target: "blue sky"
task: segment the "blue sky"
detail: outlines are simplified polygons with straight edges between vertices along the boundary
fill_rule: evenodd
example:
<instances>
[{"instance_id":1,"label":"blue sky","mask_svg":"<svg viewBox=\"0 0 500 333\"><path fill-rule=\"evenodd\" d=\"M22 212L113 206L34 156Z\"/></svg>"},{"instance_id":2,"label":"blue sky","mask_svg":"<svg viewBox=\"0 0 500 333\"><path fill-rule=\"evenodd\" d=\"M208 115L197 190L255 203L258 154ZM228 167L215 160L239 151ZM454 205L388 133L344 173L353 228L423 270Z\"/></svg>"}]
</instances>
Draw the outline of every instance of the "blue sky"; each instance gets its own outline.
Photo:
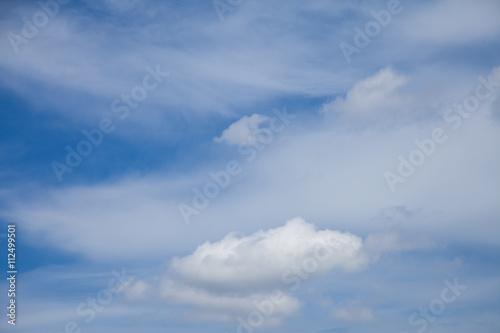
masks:
<instances>
[{"instance_id":1,"label":"blue sky","mask_svg":"<svg viewBox=\"0 0 500 333\"><path fill-rule=\"evenodd\" d=\"M16 328L7 323L6 309L0 322L1 332L187 332L437 332L497 332L500 328L499 156L500 130L500 4L495 0L381 1L222 0L218 1L46 0L2 2L0 20L0 254L7 258L7 225L16 224L18 280ZM7 279L0 280L0 301L7 306ZM7 276L6 259L0 266Z\"/></svg>"}]
</instances>

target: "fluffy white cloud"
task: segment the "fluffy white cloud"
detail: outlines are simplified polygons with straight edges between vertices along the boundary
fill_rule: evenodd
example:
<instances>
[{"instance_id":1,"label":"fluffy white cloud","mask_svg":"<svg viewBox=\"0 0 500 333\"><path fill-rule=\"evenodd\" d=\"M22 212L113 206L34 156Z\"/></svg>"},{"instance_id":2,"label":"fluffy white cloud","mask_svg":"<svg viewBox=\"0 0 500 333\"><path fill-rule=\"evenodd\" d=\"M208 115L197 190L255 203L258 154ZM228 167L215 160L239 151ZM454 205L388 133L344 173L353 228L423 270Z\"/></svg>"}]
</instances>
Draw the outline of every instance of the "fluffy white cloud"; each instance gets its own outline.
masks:
<instances>
[{"instance_id":1,"label":"fluffy white cloud","mask_svg":"<svg viewBox=\"0 0 500 333\"><path fill-rule=\"evenodd\" d=\"M251 146L249 145L254 145L257 141L258 136L261 132L262 129L258 127L263 123L269 120L268 116L264 116L259 114L254 114L250 116L245 116L240 119L232 124L226 129L223 132L220 137L213 138L216 143L221 143L223 142L229 145L239 145L241 144Z\"/></svg>"},{"instance_id":2,"label":"fluffy white cloud","mask_svg":"<svg viewBox=\"0 0 500 333\"><path fill-rule=\"evenodd\" d=\"M345 97L338 97L332 102L323 105L321 111L324 113L335 112L333 111L344 113L351 115L359 115L368 116L383 110L387 111L395 108L402 103L401 98L395 94L395 90L408 82L406 77L395 72L392 68L388 67L381 70L374 75L358 82L348 91Z\"/></svg>"},{"instance_id":3,"label":"fluffy white cloud","mask_svg":"<svg viewBox=\"0 0 500 333\"><path fill-rule=\"evenodd\" d=\"M346 270L357 269L369 260L362 250L362 240L356 235L329 230L316 230L315 226L298 217L289 221L283 226L265 231L261 230L249 236L239 237L233 233L214 243L207 242L198 247L192 254L181 258L174 258L170 264L170 271L157 287L159 297L168 303L194 306L195 310L187 315L192 319L206 321L218 321L227 322L236 321L238 317L247 318L254 310L269 314L269 318L262 326L273 326L281 323L282 319L294 315L300 308L300 301L290 294L304 281L335 267L340 267ZM151 286L144 281L137 281L125 294L132 300L143 300Z\"/></svg>"},{"instance_id":4,"label":"fluffy white cloud","mask_svg":"<svg viewBox=\"0 0 500 333\"><path fill-rule=\"evenodd\" d=\"M170 265L173 271L191 282L207 286L228 289L236 289L256 287L280 282L285 272L295 266L300 266L307 262L307 258L322 258L318 261L318 267L312 274L320 273L336 267L341 267L347 270L356 270L368 260L361 252L362 242L361 238L352 234L329 230L316 230L314 225L310 224L298 217L287 222L284 226L265 231L261 230L249 236L239 237L232 233L220 241L212 243L207 242L197 248L192 255L181 258L175 258Z\"/></svg>"},{"instance_id":5,"label":"fluffy white cloud","mask_svg":"<svg viewBox=\"0 0 500 333\"><path fill-rule=\"evenodd\" d=\"M126 294L131 299L142 300L152 287L159 292L152 292L168 303L193 306L195 310L187 315L192 320L234 322L238 317L246 318L255 310L271 318L264 325L271 326L279 324L283 318L294 315L300 308L301 302L291 294L298 290L302 283L336 267L349 271L359 270L371 262L376 261L383 252L420 248L422 244L403 243L396 233L369 235L364 246L362 239L356 235L330 230L316 230L315 226L298 217L288 221L285 225L265 231L260 230L248 236L241 236L231 233L218 242L207 242L201 245L190 255L171 260L169 273L154 288L142 281L137 281ZM345 320L368 321L374 318L370 310L350 303L347 308L334 310L334 317Z\"/></svg>"}]
</instances>

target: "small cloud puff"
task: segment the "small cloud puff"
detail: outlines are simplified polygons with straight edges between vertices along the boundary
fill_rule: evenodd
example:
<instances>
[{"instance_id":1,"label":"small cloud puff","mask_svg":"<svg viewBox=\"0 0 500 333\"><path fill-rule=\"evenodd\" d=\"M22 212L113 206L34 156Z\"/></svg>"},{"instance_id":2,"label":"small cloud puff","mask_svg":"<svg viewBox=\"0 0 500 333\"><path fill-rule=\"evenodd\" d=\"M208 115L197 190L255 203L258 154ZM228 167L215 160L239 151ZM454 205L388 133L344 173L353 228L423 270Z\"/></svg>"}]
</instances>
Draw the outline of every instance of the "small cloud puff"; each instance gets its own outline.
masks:
<instances>
[{"instance_id":1,"label":"small cloud puff","mask_svg":"<svg viewBox=\"0 0 500 333\"><path fill-rule=\"evenodd\" d=\"M258 114L254 114L250 116L245 116L240 119L232 124L226 129L225 129L220 137L215 137L214 140L217 143L225 143L229 145L244 145L249 146L254 145L257 141L257 139L262 130L259 126L263 123L269 120L269 117L262 115Z\"/></svg>"},{"instance_id":2,"label":"small cloud puff","mask_svg":"<svg viewBox=\"0 0 500 333\"><path fill-rule=\"evenodd\" d=\"M391 110L397 108L401 103L401 98L395 92L396 89L404 85L407 81L406 77L395 72L389 67L381 70L373 76L364 79L356 83L347 93L345 97L338 97L332 102L323 105L320 111L325 114L336 112L353 116L369 116L379 112Z\"/></svg>"}]
</instances>

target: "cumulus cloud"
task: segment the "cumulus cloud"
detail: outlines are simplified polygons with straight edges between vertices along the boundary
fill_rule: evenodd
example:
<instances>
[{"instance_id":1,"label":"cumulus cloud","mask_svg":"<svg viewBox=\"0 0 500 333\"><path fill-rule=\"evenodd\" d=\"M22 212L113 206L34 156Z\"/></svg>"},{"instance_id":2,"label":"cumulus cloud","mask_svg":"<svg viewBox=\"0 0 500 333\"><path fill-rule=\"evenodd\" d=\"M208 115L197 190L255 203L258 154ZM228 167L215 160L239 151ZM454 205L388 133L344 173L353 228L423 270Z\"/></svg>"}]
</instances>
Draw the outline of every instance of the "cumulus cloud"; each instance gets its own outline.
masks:
<instances>
[{"instance_id":1,"label":"cumulus cloud","mask_svg":"<svg viewBox=\"0 0 500 333\"><path fill-rule=\"evenodd\" d=\"M396 89L404 85L407 81L406 77L395 72L392 68L388 67L381 70L374 75L357 82L347 93L345 97L338 97L332 102L324 104L321 109L321 112L327 114L331 112L339 112L345 114L357 116L368 116L376 112L392 110L402 103L401 98L395 93Z\"/></svg>"},{"instance_id":2,"label":"cumulus cloud","mask_svg":"<svg viewBox=\"0 0 500 333\"><path fill-rule=\"evenodd\" d=\"M348 271L359 270L369 260L362 251L362 239L352 234L329 230L316 230L315 226L298 217L289 221L283 226L265 231L261 230L249 236L241 236L231 233L218 242L207 242L201 245L191 255L171 260L170 270L158 287L160 297L168 303L194 306L195 310L190 315L199 320L222 321L234 321L237 316L245 318L253 311L263 306L272 307L272 320L266 321L265 326L279 325L283 318L293 315L300 309L301 302L291 295L303 282L335 267ZM138 291L147 289L142 285L134 288L135 296L139 298Z\"/></svg>"},{"instance_id":3,"label":"cumulus cloud","mask_svg":"<svg viewBox=\"0 0 500 333\"><path fill-rule=\"evenodd\" d=\"M309 223L298 217L288 221L285 225L264 231L260 230L248 236L240 236L232 232L218 242L207 242L201 245L191 254L184 257L171 259L170 269L163 279L154 287L159 298L170 304L193 306L193 311L186 315L192 320L229 322L238 317L247 318L252 311L271 312L265 326L277 325L286 317L292 316L300 310L301 303L293 294L304 282L335 268L349 273L365 268L367 264L375 262L383 252L420 248L421 244L403 241L394 233L369 235L364 245L362 238L352 234L327 229L317 230L314 224ZM356 307L357 303L349 303L347 307L334 310L334 317L346 320L368 321L374 318L370 310L362 307ZM139 300L144 299L146 293L150 294L151 287L143 281L137 281L126 294L129 298Z\"/></svg>"},{"instance_id":4,"label":"cumulus cloud","mask_svg":"<svg viewBox=\"0 0 500 333\"><path fill-rule=\"evenodd\" d=\"M245 116L240 119L232 124L226 129L223 132L220 137L213 138L216 143L225 143L229 145L254 145L257 141L257 139L262 130L259 126L270 119L266 116L258 114L254 114L250 116Z\"/></svg>"},{"instance_id":5,"label":"cumulus cloud","mask_svg":"<svg viewBox=\"0 0 500 333\"><path fill-rule=\"evenodd\" d=\"M322 256L325 251L325 259L318 263L318 268L315 273L320 273L336 267L340 267L346 270L356 270L367 260L361 255L362 239L352 234L329 230L316 230L315 226L306 222L300 218L295 218L287 222L284 226L265 231L261 230L247 237L239 237L233 232L220 241L212 243L207 242L198 247L191 255L181 258L175 258L170 265L173 271L186 279L195 283L211 287L240 289L272 284L281 280L283 274L295 265L300 265L308 258L317 255Z\"/></svg>"}]
</instances>

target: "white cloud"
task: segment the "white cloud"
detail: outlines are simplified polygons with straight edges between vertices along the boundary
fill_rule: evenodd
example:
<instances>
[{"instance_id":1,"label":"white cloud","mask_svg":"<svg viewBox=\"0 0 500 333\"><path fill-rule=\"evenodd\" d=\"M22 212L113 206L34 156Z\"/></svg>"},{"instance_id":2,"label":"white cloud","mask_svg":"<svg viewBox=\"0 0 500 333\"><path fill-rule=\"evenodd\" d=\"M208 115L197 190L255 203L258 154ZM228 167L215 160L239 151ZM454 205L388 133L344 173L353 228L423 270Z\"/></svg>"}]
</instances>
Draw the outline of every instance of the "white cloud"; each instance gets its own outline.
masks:
<instances>
[{"instance_id":1,"label":"white cloud","mask_svg":"<svg viewBox=\"0 0 500 333\"><path fill-rule=\"evenodd\" d=\"M363 243L361 238L352 234L329 230L316 230L316 227L300 218L294 218L283 226L265 231L261 230L247 236L241 236L231 233L218 242L207 242L201 245L190 255L172 259L169 271L159 284L153 282L149 284L144 281L138 281L125 292L129 299L143 300L146 291L156 288L161 299L170 304L192 305L195 309L186 315L194 320L233 322L238 316L245 318L260 307L272 308L272 320L266 321L265 326L279 325L283 318L291 316L300 309L300 301L291 295L304 282L336 267L349 271L361 269L371 258L362 250Z\"/></svg>"},{"instance_id":2,"label":"white cloud","mask_svg":"<svg viewBox=\"0 0 500 333\"><path fill-rule=\"evenodd\" d=\"M232 124L226 129L223 132L220 137L213 138L216 143L221 143L223 142L229 145L241 145L241 144L249 146L254 145L257 141L257 139L262 129L258 127L263 123L269 120L269 117L258 114L254 114L250 116L245 116L240 119Z\"/></svg>"},{"instance_id":3,"label":"white cloud","mask_svg":"<svg viewBox=\"0 0 500 333\"><path fill-rule=\"evenodd\" d=\"M341 268L345 271L359 270L371 262L375 262L382 252L420 248L412 243L402 245L397 234L368 236L366 248L361 238L352 234L329 230L317 230L314 225L306 222L301 218L294 218L283 226L265 231L261 230L249 236L241 236L231 233L218 242L207 242L201 245L189 256L171 259L169 272L156 287L160 298L168 303L194 306L194 310L186 315L194 320L207 321L234 321L239 315L245 318L253 311L262 307L272 308L272 319L266 325L277 325L284 318L295 314L300 308L301 302L291 294L298 290L302 283L334 268ZM349 304L348 308L335 310L334 317L346 320L372 320L373 316L370 310L360 307L354 307L357 303ZM126 295L133 294L140 300L144 291L150 289L142 280L140 286L134 285ZM278 293L280 302L273 301Z\"/></svg>"},{"instance_id":4,"label":"white cloud","mask_svg":"<svg viewBox=\"0 0 500 333\"><path fill-rule=\"evenodd\" d=\"M381 70L374 75L357 82L347 93L345 97L338 97L332 102L323 105L321 109L322 113L338 112L350 115L369 116L382 111L388 112L398 107L401 103L401 98L395 92L396 89L404 85L407 81L406 77L395 72L392 68L388 67Z\"/></svg>"},{"instance_id":5,"label":"white cloud","mask_svg":"<svg viewBox=\"0 0 500 333\"><path fill-rule=\"evenodd\" d=\"M287 222L284 226L265 231L261 230L249 236L239 237L232 233L220 241L212 243L207 242L197 248L192 255L181 258L175 258L170 265L173 271L188 280L194 283L207 286L228 289L236 289L256 287L266 285L280 283L284 273L295 265L301 265L308 257L314 257L321 247L328 248L331 252L327 252L326 259L318 263L319 267L313 274L321 273L336 267L341 267L347 270L359 269L367 259L361 255L362 240L357 236L347 233L329 230L316 230L314 225L310 224L298 217Z\"/></svg>"}]
</instances>

